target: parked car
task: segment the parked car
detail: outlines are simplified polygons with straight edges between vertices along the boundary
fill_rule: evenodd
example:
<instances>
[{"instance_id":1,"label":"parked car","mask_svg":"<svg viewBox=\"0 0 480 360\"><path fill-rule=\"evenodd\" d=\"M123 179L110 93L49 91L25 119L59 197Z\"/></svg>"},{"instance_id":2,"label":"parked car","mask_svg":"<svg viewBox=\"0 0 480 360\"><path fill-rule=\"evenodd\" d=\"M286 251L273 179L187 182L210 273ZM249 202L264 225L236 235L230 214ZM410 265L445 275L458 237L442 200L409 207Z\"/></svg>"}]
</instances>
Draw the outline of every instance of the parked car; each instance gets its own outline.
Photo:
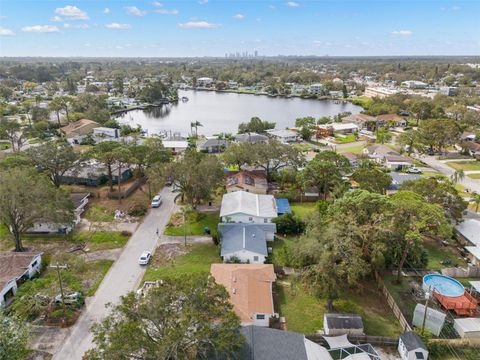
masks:
<instances>
[{"instance_id":1,"label":"parked car","mask_svg":"<svg viewBox=\"0 0 480 360\"><path fill-rule=\"evenodd\" d=\"M70 292L72 293L68 293L64 294L64 303L67 305L72 305L83 304L84 299L83 298L82 293L78 292ZM54 302L56 303L54 304L62 304L62 298L61 294L58 294L55 298Z\"/></svg>"},{"instance_id":2,"label":"parked car","mask_svg":"<svg viewBox=\"0 0 480 360\"><path fill-rule=\"evenodd\" d=\"M152 200L151 203L151 207L153 208L157 208L162 204L162 200L160 195L156 195Z\"/></svg>"},{"instance_id":3,"label":"parked car","mask_svg":"<svg viewBox=\"0 0 480 360\"><path fill-rule=\"evenodd\" d=\"M151 252L147 251L144 251L140 256L139 260L139 264L142 265L147 265L149 263L151 256Z\"/></svg>"},{"instance_id":4,"label":"parked car","mask_svg":"<svg viewBox=\"0 0 480 360\"><path fill-rule=\"evenodd\" d=\"M421 174L422 172L421 170L415 167L412 167L408 169L407 172L413 174Z\"/></svg>"}]
</instances>

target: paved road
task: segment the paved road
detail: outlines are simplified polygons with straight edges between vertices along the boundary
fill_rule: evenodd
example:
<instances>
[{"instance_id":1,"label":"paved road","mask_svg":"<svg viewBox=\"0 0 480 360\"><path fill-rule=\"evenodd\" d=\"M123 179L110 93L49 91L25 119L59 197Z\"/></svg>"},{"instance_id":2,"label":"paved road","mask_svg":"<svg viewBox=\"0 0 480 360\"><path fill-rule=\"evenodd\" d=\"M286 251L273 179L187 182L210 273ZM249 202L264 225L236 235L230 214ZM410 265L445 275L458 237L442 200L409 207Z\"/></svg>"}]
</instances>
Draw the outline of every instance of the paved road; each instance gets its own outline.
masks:
<instances>
[{"instance_id":1,"label":"paved road","mask_svg":"<svg viewBox=\"0 0 480 360\"><path fill-rule=\"evenodd\" d=\"M437 159L433 156L423 156L419 158L419 159L428 165L435 170L449 177L456 171L445 163ZM480 181L465 176L465 178L458 182L466 188L480 193Z\"/></svg>"},{"instance_id":2,"label":"paved road","mask_svg":"<svg viewBox=\"0 0 480 360\"><path fill-rule=\"evenodd\" d=\"M114 304L118 303L121 296L137 288L146 269L138 265L138 257L144 250L154 251L159 238L156 234L157 227L161 235L172 213L176 208L174 201L176 194L171 192L171 188L165 187L162 191L163 203L160 208L151 210L132 236L123 250L119 258L113 265L105 277L93 298L87 304L81 316L73 327L69 329L68 334L60 349L53 356L53 360L81 360L85 352L92 347L92 336L90 329L93 323L100 320L106 316L109 310L104 305L110 303Z\"/></svg>"}]
</instances>

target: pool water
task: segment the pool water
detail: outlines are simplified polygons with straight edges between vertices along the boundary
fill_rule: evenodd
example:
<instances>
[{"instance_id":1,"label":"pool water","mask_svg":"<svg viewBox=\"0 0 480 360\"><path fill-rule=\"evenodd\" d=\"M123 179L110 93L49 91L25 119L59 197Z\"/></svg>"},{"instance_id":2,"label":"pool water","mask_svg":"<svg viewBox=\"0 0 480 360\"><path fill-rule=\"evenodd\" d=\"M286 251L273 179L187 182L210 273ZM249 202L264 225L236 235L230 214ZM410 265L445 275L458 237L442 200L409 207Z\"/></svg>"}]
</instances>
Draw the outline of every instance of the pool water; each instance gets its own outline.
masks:
<instances>
[{"instance_id":1,"label":"pool water","mask_svg":"<svg viewBox=\"0 0 480 360\"><path fill-rule=\"evenodd\" d=\"M433 290L441 295L449 297L453 297L462 296L464 293L464 287L461 283L454 279L443 275L434 274L424 275L423 282L424 286L423 287L426 291L429 289Z\"/></svg>"}]
</instances>

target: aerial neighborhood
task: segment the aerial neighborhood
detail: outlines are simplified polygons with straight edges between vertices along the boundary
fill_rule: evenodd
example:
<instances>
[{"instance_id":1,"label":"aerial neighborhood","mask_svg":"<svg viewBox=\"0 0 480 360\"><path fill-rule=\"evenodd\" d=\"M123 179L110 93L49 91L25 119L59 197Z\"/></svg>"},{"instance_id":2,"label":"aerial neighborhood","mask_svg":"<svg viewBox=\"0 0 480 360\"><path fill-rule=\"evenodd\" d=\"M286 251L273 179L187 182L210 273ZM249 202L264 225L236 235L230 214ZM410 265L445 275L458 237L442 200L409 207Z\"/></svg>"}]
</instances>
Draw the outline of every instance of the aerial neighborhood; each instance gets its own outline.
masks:
<instances>
[{"instance_id":1,"label":"aerial neighborhood","mask_svg":"<svg viewBox=\"0 0 480 360\"><path fill-rule=\"evenodd\" d=\"M258 50L194 57L137 57L137 43L110 48L132 51L127 57L0 57L0 360L158 359L307 360L480 360L480 56L353 57L260 55ZM50 24L23 28L22 37L49 31L53 37L78 30L92 16L72 5L56 9ZM147 11L130 5L120 10L148 27L150 15L177 17L179 11L154 0ZM210 23L193 17L176 25L179 32L229 30L226 23ZM268 11L306 11L317 2L276 2ZM128 34L139 22L102 24L102 30ZM391 41L409 40L413 32L401 29L390 34ZM254 20L239 13L228 16L239 25ZM336 44L315 40L315 46L329 48ZM0 26L0 35L17 36ZM110 7L95 11L109 17ZM196 7L217 6L201 0ZM93 24L81 29L94 32ZM160 48L158 42L144 49Z\"/></svg>"}]
</instances>

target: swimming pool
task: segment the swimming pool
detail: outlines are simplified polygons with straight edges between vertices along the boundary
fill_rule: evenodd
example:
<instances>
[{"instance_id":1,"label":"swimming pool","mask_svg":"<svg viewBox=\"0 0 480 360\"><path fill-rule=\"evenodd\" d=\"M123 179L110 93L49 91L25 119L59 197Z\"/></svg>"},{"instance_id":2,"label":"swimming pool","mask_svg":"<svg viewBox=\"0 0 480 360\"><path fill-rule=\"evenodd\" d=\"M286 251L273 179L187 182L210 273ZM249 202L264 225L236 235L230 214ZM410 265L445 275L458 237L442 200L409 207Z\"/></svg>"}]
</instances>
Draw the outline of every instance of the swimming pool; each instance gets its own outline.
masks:
<instances>
[{"instance_id":1,"label":"swimming pool","mask_svg":"<svg viewBox=\"0 0 480 360\"><path fill-rule=\"evenodd\" d=\"M441 295L448 297L456 297L464 295L464 287L461 283L454 279L450 277L442 275L436 274L430 274L423 277L423 287L425 291L429 290L429 289L433 290Z\"/></svg>"}]
</instances>

